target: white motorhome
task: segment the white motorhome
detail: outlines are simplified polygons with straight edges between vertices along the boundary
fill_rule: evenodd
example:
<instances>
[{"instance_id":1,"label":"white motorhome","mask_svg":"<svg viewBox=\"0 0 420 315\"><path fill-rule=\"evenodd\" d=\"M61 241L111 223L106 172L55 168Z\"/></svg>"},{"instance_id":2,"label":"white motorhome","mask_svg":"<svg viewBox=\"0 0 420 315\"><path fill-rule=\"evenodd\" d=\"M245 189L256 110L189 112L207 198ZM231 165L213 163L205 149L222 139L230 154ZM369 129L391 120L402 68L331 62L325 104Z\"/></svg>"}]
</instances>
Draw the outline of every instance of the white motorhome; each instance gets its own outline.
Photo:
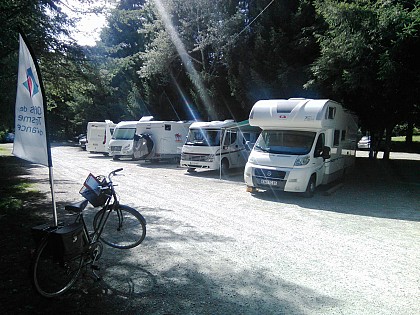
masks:
<instances>
[{"instance_id":1,"label":"white motorhome","mask_svg":"<svg viewBox=\"0 0 420 315\"><path fill-rule=\"evenodd\" d=\"M109 120L105 120L105 122L88 122L87 128L86 143L86 150L92 153L101 153L108 156L109 150L109 143L111 139L116 124Z\"/></svg>"},{"instance_id":2,"label":"white motorhome","mask_svg":"<svg viewBox=\"0 0 420 315\"><path fill-rule=\"evenodd\" d=\"M192 122L188 121L152 121L148 122L137 124L136 134L134 144L134 159L139 160L152 161L171 160L178 163L180 160L182 148L184 143L190 126Z\"/></svg>"},{"instance_id":3,"label":"white motorhome","mask_svg":"<svg viewBox=\"0 0 420 315\"><path fill-rule=\"evenodd\" d=\"M121 157L128 157L133 158L133 143L137 125L140 121L120 121L116 126L111 140L109 144L109 153L114 159L118 159Z\"/></svg>"},{"instance_id":4,"label":"white motorhome","mask_svg":"<svg viewBox=\"0 0 420 315\"><path fill-rule=\"evenodd\" d=\"M115 138L112 143L111 152L113 159L125 158L129 158L133 160L158 161L163 160L173 160L178 162L180 158L182 146L184 144L188 130L191 122L179 121L158 121L144 120L144 116L140 121L128 123L120 126L127 132L123 137L125 139L118 139L117 129L115 133Z\"/></svg>"},{"instance_id":5,"label":"white motorhome","mask_svg":"<svg viewBox=\"0 0 420 315\"><path fill-rule=\"evenodd\" d=\"M249 121L250 125L258 126L263 130L256 143L250 155L244 171L244 179L247 186L247 191L254 192L259 189L268 190L283 190L289 192L302 192L309 197L313 196L316 186L329 183L341 177L346 169L354 164L356 148L357 126L354 116L345 111L339 103L325 99L291 99L281 100L261 100L255 103L250 113Z\"/></svg>"},{"instance_id":6,"label":"white motorhome","mask_svg":"<svg viewBox=\"0 0 420 315\"><path fill-rule=\"evenodd\" d=\"M248 121L238 123L231 120L224 121L198 122L191 124L186 142L182 148L182 152L180 164L183 167L188 167L187 172L193 172L197 168L213 170L222 169L220 170L225 171L230 168L243 167L247 160L250 150L250 144L255 143L261 128L249 126Z\"/></svg>"}]
</instances>

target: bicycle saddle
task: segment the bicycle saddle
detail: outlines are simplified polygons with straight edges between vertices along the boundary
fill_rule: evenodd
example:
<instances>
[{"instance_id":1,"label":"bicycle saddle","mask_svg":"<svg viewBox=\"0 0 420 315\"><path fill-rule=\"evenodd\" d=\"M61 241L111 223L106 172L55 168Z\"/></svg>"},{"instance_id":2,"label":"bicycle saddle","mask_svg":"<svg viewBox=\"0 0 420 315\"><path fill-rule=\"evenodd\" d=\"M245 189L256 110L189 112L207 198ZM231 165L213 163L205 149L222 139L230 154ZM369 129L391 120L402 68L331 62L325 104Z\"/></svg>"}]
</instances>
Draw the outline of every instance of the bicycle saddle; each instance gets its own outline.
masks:
<instances>
[{"instance_id":1,"label":"bicycle saddle","mask_svg":"<svg viewBox=\"0 0 420 315\"><path fill-rule=\"evenodd\" d=\"M80 212L87 206L88 200L82 200L84 201L77 202L67 205L65 205L65 210L72 212Z\"/></svg>"}]
</instances>

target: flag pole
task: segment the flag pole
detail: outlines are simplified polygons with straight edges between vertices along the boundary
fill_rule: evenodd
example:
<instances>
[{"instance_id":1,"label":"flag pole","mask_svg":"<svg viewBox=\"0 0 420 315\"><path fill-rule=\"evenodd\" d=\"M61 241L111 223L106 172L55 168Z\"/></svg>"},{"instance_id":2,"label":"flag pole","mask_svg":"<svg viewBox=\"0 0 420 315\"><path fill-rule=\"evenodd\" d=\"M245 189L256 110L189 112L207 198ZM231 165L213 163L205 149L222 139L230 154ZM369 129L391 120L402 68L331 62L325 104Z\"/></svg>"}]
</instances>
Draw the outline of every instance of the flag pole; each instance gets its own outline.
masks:
<instances>
[{"instance_id":1,"label":"flag pole","mask_svg":"<svg viewBox=\"0 0 420 315\"><path fill-rule=\"evenodd\" d=\"M47 156L49 172L49 178L51 194L52 198L53 214L53 222L54 226L58 226L57 211L55 197L54 185L53 168L51 152L51 148L49 138L49 132L48 123L46 118L47 108L47 102L45 94L45 91L42 79L42 75L34 52L27 38L22 30L19 30L19 34L20 34L30 54L37 73L38 78L41 91L43 107L46 143L47 149Z\"/></svg>"}]
</instances>

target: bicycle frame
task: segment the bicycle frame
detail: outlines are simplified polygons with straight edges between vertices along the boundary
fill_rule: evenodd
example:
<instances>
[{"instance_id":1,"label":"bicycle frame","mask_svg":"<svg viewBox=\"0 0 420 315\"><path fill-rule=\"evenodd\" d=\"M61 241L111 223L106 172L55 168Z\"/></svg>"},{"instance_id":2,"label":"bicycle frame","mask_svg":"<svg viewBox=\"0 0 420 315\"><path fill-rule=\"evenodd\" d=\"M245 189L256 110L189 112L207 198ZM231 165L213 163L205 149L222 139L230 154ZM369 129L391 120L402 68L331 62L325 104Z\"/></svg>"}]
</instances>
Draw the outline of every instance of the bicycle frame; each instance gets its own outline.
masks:
<instances>
[{"instance_id":1,"label":"bicycle frame","mask_svg":"<svg viewBox=\"0 0 420 315\"><path fill-rule=\"evenodd\" d=\"M119 202L116 195L115 191L113 187L112 181L109 181L108 186L109 184L112 193L108 195L108 199L106 203L100 211L104 210L100 218L98 226L95 228L92 234L90 234L86 223L83 214L83 210L78 214L75 220L76 221L80 220L83 225L84 233L86 237L88 245L96 243L100 238L110 214L113 211L117 211L118 218L120 223L118 224L121 225L122 223L122 218L120 213L118 210L118 206ZM112 199L113 201L111 205Z\"/></svg>"}]
</instances>

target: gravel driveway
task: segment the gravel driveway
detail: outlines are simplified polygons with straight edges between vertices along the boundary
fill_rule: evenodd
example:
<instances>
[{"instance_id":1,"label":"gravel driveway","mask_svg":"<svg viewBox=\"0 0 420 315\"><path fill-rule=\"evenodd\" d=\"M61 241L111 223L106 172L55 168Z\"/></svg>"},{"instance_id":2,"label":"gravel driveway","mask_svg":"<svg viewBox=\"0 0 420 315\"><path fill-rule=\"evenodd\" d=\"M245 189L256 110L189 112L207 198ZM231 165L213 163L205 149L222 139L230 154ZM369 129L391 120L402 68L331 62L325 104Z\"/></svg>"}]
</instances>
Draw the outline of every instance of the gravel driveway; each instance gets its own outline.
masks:
<instances>
[{"instance_id":1,"label":"gravel driveway","mask_svg":"<svg viewBox=\"0 0 420 315\"><path fill-rule=\"evenodd\" d=\"M103 278L102 287L108 294L119 297L118 310L125 314L411 314L420 314L420 210L419 155L407 155L389 165L384 165L379 161L368 163L363 157L357 159L357 168L347 177L343 187L328 197L324 194L325 188L317 191L314 198L306 199L296 194L280 193L260 193L253 195L246 192L241 169L220 180L218 172L204 170L191 175L174 164L153 164L128 161L113 161L108 157L88 153L72 146L57 146L52 148L53 156L56 198L59 206L59 218L63 217L62 207L64 202L77 201L82 197L77 193L90 171L95 175L105 174L119 167L124 167L123 175L115 177L121 202L137 208L147 220L147 235L143 244L134 250L122 251L106 248L101 262ZM31 175L43 179L37 186L43 191L48 191L48 170L44 167L31 168ZM86 291L92 290L99 284L91 283L82 288ZM408 166L411 171L402 173ZM408 157L417 161L403 159Z\"/></svg>"}]
</instances>

